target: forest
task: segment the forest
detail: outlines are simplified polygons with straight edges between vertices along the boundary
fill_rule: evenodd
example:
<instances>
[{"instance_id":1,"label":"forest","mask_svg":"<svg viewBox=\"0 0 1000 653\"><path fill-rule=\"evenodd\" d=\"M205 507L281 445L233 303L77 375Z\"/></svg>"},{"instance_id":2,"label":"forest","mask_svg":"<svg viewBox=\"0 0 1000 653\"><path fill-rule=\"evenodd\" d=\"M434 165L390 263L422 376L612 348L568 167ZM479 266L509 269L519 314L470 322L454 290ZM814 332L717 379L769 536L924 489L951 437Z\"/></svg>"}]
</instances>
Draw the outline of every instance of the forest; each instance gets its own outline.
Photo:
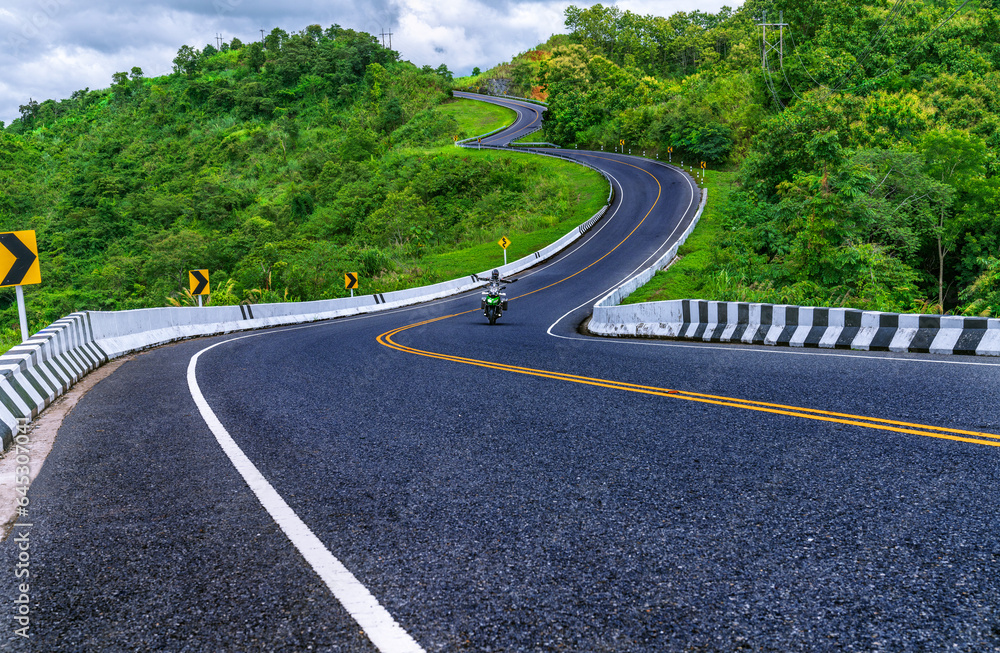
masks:
<instances>
[{"instance_id":1,"label":"forest","mask_svg":"<svg viewBox=\"0 0 1000 653\"><path fill-rule=\"evenodd\" d=\"M444 66L419 68L379 45L373 35L344 28L313 25L295 34L274 28L261 42L179 47L172 74L148 79L139 68L114 74L108 89L83 89L62 100L28 101L20 107L20 118L0 130L0 231L36 230L43 283L24 287L32 332L76 310L115 310L194 303L187 293L189 269L209 269L212 305L307 300L345 296L344 272L359 272L362 292L383 292L483 270L495 262L472 252L456 274L448 253L490 243L508 234L518 247L533 241L513 234L549 229L565 220L584 222L603 202L607 184L594 172L581 184L566 182L569 165L522 155L479 153L454 147L454 138L472 137L455 117L451 72ZM20 342L13 288L0 290L0 314L6 339Z\"/></svg>"},{"instance_id":2,"label":"forest","mask_svg":"<svg viewBox=\"0 0 1000 653\"><path fill-rule=\"evenodd\" d=\"M435 256L588 217L601 195L563 184L537 157L480 155L453 147L453 139L476 135L456 121L451 90L507 87L507 92L548 102L544 133L535 137L561 146L610 150L623 140L632 153L705 164L733 180L713 210L721 216L693 291L704 298L930 313L1000 316L1000 23L995 0L882 0L857 3L844 0L749 0L737 9L645 17L614 6L566 7L564 34L473 77L455 79L447 67L414 66L364 32L312 25L294 34L275 28L261 42L179 47L172 74L148 79L138 67L114 74L107 89L81 89L64 100L26 100L13 124L0 126L0 230L36 230L43 264L42 283L26 291L32 331L76 310L115 310L186 303L187 270L210 269L213 304L305 300L343 296L343 272L359 271L371 293L437 281L455 270L435 265ZM14 292L0 289L0 336L17 337Z\"/></svg>"},{"instance_id":3,"label":"forest","mask_svg":"<svg viewBox=\"0 0 1000 653\"><path fill-rule=\"evenodd\" d=\"M489 72L509 78L513 92L548 100L546 138L560 145L609 150L621 141L635 153L686 161L736 173L701 283L703 298L850 307L874 310L1000 316L1000 184L1000 21L995 1L891 0L857 3L844 0L750 0L735 10L724 8L718 13L682 12L669 17L641 16L614 6L568 7L564 13L567 32Z\"/></svg>"}]
</instances>

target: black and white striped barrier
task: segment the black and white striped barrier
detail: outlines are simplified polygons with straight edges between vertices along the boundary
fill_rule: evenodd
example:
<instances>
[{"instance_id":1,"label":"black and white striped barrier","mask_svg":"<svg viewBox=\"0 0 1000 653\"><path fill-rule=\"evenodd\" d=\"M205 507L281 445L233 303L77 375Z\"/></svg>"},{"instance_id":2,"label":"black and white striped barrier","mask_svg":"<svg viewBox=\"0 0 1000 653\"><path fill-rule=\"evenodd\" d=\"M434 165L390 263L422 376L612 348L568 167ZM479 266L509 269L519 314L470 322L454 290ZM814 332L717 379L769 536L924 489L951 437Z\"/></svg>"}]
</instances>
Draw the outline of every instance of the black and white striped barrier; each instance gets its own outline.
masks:
<instances>
[{"instance_id":1,"label":"black and white striped barrier","mask_svg":"<svg viewBox=\"0 0 1000 653\"><path fill-rule=\"evenodd\" d=\"M18 421L29 421L81 378L107 361L109 357L93 341L93 334L89 317L86 313L74 313L45 328L20 345L13 347L0 357L0 435L4 449L10 446Z\"/></svg>"},{"instance_id":2,"label":"black and white striped barrier","mask_svg":"<svg viewBox=\"0 0 1000 653\"><path fill-rule=\"evenodd\" d=\"M879 351L1000 356L1000 319L972 317L902 314L839 308L827 308L698 300L674 300L630 305L596 307L588 329L597 335L659 337L712 342Z\"/></svg>"}]
</instances>

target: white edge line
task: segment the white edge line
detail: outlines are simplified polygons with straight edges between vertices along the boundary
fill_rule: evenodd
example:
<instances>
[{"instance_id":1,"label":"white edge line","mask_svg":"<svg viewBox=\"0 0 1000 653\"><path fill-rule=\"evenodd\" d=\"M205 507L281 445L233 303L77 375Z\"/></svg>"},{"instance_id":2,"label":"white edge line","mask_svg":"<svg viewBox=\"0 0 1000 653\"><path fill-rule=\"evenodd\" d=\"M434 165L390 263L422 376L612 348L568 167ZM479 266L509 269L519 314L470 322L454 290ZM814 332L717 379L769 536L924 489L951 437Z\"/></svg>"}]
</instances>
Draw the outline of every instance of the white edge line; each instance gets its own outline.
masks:
<instances>
[{"instance_id":1,"label":"white edge line","mask_svg":"<svg viewBox=\"0 0 1000 653\"><path fill-rule=\"evenodd\" d=\"M877 352L860 351L853 353L844 352L838 353L818 351L814 349L805 349L801 350L784 348L749 346L741 343L719 344L712 344L694 341L689 343L660 341L623 337L575 337L556 334L552 331L561 321L574 312L604 296L630 279L638 272L646 268L645 261L620 282L567 312L550 325L545 333L556 338L580 342L663 347L712 349L751 353L848 358L881 361L914 362L983 367L1000 367L1000 363L993 363L973 361L934 359L911 357L873 355ZM660 252L676 231L676 226L674 231L654 254L646 258L647 262ZM624 189L618 184L623 194ZM554 265L557 261L545 266Z\"/></svg>"},{"instance_id":2,"label":"white edge line","mask_svg":"<svg viewBox=\"0 0 1000 653\"><path fill-rule=\"evenodd\" d=\"M212 345L198 352L191 358L187 372L189 389L202 417L231 461L263 506L310 565L377 648L384 653L422 653L423 649L394 619L369 591L326 547L285 501L238 446L221 423L202 394L196 378L197 361L202 354L218 346L242 338L235 338Z\"/></svg>"},{"instance_id":3,"label":"white edge line","mask_svg":"<svg viewBox=\"0 0 1000 653\"><path fill-rule=\"evenodd\" d=\"M550 336L558 338L574 340L585 340L587 339L571 338L553 333L552 329L570 314L610 293L631 279L637 274L647 268L650 260L657 260L661 256L660 252L670 247L669 243L678 229L685 223L681 219L662 244L637 267L620 281L616 283L606 290L567 312L550 325L546 332ZM682 171L671 166L666 166L669 170L680 173L687 182L691 191L691 198L685 210L685 214L689 211L693 203L695 194L689 176ZM624 195L624 189L619 182L619 187Z\"/></svg>"}]
</instances>

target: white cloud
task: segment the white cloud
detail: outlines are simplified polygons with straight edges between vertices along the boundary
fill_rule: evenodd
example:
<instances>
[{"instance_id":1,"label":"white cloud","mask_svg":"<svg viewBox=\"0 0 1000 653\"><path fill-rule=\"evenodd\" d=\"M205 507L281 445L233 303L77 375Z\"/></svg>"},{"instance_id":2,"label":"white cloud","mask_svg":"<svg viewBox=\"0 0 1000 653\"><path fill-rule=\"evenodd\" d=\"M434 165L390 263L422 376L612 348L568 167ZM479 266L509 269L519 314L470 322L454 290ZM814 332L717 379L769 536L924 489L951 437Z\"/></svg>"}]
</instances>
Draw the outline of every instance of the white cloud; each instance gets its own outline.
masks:
<instances>
[{"instance_id":1,"label":"white cloud","mask_svg":"<svg viewBox=\"0 0 1000 653\"><path fill-rule=\"evenodd\" d=\"M570 4L585 6L595 3L564 0L372 0L364 2L331 2L327 0L131 0L90 0L83 4L70 0L5 0L0 13L0 119L8 123L19 115L18 106L28 100L63 99L82 88L107 88L113 73L138 66L149 76L168 73L179 46L187 44L200 49L215 41L216 34L249 42L277 26L292 33L315 23L325 27L335 24L376 35L390 31L393 49L418 66L444 64L457 75L467 74L474 66L485 70L547 40L553 33L564 33L564 9ZM668 15L683 10L717 11L723 4L740 5L716 0L624 0L610 3L640 14Z\"/></svg>"},{"instance_id":2,"label":"white cloud","mask_svg":"<svg viewBox=\"0 0 1000 653\"><path fill-rule=\"evenodd\" d=\"M400 6L400 36L394 42L403 57L418 65L428 64L434 66L444 63L455 73L466 74L474 67L485 69L502 62L545 41L554 33L562 32L565 3L559 2L510 4L506 6L482 3L475 0L461 0L457 2L443 3L424 0L407 0ZM468 16L475 16L476 20L469 20Z\"/></svg>"}]
</instances>

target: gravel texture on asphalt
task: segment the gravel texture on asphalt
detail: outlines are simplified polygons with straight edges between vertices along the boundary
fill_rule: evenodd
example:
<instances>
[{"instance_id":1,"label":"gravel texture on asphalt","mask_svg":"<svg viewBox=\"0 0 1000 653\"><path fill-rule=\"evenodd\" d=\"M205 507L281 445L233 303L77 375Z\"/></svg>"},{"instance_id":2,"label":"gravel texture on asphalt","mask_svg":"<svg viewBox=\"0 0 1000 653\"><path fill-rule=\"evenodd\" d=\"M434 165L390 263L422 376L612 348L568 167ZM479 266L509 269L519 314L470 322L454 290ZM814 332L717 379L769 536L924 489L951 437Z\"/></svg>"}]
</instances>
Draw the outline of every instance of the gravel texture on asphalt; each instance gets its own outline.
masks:
<instances>
[{"instance_id":1,"label":"gravel texture on asphalt","mask_svg":"<svg viewBox=\"0 0 1000 653\"><path fill-rule=\"evenodd\" d=\"M596 262L632 232L656 194L625 192L619 212L570 251L509 285L510 309L493 328L478 311L477 294L381 315L265 332L231 341L201 356L197 381L232 437L299 516L427 651L1000 651L1000 448L625 391L400 352L378 344L378 334L431 317L462 314L396 334L397 344L458 357L616 381L1000 434L998 367L930 356L794 351L787 349L587 339L576 334L583 309L545 333L562 315L621 280L659 249L684 205L680 180L666 177L658 210L613 255ZM47 464L31 489L31 644L4 633L12 651L373 651L373 646L267 515L217 445L188 394L184 372L193 353L231 336L183 343L137 356L91 391L67 418ZM2 546L1 600L14 607L16 546L10 537ZM631 187L647 173L611 162L615 176Z\"/></svg>"}]
</instances>

